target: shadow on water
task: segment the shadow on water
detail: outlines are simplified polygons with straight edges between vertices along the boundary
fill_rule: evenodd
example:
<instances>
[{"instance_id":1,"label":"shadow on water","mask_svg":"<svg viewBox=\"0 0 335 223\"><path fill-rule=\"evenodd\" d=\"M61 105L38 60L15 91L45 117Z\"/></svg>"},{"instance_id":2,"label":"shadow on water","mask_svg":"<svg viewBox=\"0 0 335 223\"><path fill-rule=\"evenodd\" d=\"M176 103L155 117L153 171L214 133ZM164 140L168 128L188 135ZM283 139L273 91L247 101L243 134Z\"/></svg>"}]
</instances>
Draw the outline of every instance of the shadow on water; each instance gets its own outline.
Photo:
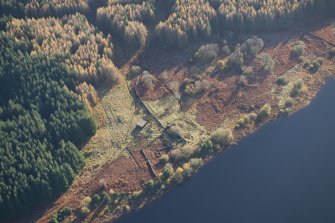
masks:
<instances>
[{"instance_id":1,"label":"shadow on water","mask_svg":"<svg viewBox=\"0 0 335 223\"><path fill-rule=\"evenodd\" d=\"M266 125L254 134L244 139L236 146L210 162L202 168L198 174L178 188L166 194L162 198L155 201L142 210L126 215L116 223L202 223L206 222L213 223L311 223L319 222L324 223L335 223L335 89L335 81L329 81L322 89L311 105L288 118L275 121Z\"/></svg>"}]
</instances>

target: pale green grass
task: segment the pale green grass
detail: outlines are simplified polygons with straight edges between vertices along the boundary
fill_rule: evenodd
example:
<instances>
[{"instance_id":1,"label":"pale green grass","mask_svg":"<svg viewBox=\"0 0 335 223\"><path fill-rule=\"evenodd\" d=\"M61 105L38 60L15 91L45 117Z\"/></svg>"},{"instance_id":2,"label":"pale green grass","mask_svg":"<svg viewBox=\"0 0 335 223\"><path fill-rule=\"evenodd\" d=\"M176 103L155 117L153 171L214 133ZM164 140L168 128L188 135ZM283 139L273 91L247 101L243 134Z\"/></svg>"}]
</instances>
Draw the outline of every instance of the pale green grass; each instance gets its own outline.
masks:
<instances>
[{"instance_id":1,"label":"pale green grass","mask_svg":"<svg viewBox=\"0 0 335 223\"><path fill-rule=\"evenodd\" d=\"M196 117L194 112L190 111L186 112L181 111L180 105L178 100L172 95L168 95L156 101L146 101L144 102L147 107L157 118L164 126L173 125L179 126L182 132L182 136L191 143L199 140L203 134L207 134L207 130L196 121Z\"/></svg>"},{"instance_id":2,"label":"pale green grass","mask_svg":"<svg viewBox=\"0 0 335 223\"><path fill-rule=\"evenodd\" d=\"M97 120L99 120L99 128L96 134L83 149L84 154L87 154L87 163L85 168L93 169L97 169L104 164L111 162L115 160L122 155L128 155L127 146L133 139L131 132L135 127L137 122L142 118L142 114L135 114L135 106L134 101L128 90L126 81L122 79L119 84L115 86L108 92L105 95L101 100L99 104L95 107L94 112Z\"/></svg>"}]
</instances>

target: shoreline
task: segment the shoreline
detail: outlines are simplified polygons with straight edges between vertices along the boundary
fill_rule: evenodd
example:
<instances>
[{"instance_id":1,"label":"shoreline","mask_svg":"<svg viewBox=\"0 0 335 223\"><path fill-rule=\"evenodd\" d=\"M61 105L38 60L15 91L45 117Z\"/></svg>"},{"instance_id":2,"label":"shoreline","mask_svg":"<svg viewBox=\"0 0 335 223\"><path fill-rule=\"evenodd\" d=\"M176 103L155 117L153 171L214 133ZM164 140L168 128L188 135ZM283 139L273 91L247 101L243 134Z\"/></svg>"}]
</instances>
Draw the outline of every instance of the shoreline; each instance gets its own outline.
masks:
<instances>
[{"instance_id":1,"label":"shoreline","mask_svg":"<svg viewBox=\"0 0 335 223\"><path fill-rule=\"evenodd\" d=\"M258 130L272 122L276 122L283 118L284 119L288 118L293 115L295 115L302 110L308 107L313 101L317 96L320 90L330 81L335 80L334 76L330 77L327 77L322 80L322 83L319 83L318 90L314 91L313 94L309 94L308 99L303 99L305 100L298 105L300 106L295 107L295 110L286 117L278 116L279 112L274 114L268 118L258 125L248 129L244 131L243 130L238 133L240 133L232 145L225 147L219 151L214 153L203 159L204 161L203 165L198 170L192 174L192 176L186 179L179 185L170 187L165 190L159 191L153 196L145 197L145 202L142 204L124 213L121 213L107 220L109 222L117 222L121 218L132 212L137 212L144 208L153 202L159 199L164 195L171 192L173 190L177 190L179 186L182 186L184 182L190 179L200 171L202 167L206 165L207 163L212 161L218 157L223 155L227 150L232 149L231 147L239 144L240 141L252 136L257 133Z\"/></svg>"}]
</instances>

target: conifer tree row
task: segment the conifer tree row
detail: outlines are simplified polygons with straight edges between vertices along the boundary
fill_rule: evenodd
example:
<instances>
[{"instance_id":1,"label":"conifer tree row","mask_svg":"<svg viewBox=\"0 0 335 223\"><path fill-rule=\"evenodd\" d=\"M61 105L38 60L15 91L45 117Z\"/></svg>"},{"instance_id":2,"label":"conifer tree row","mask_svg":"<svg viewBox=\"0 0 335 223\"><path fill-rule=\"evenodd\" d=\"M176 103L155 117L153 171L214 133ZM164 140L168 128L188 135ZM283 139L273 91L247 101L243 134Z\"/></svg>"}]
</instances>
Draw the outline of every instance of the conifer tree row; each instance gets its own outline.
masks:
<instances>
[{"instance_id":1,"label":"conifer tree row","mask_svg":"<svg viewBox=\"0 0 335 223\"><path fill-rule=\"evenodd\" d=\"M156 32L161 42L171 44L176 44L180 46L184 44L189 41L208 38L212 33L212 27L214 20L216 17L216 12L211 6L207 0L177 0L173 6L173 10L167 20L159 23L156 28Z\"/></svg>"},{"instance_id":2,"label":"conifer tree row","mask_svg":"<svg viewBox=\"0 0 335 223\"><path fill-rule=\"evenodd\" d=\"M25 14L28 16L40 17L45 16L62 16L67 14L74 13L78 12L83 13L87 12L89 9L89 5L88 0L47 0L49 1L41 0L31 0L30 2L25 5Z\"/></svg>"},{"instance_id":3,"label":"conifer tree row","mask_svg":"<svg viewBox=\"0 0 335 223\"><path fill-rule=\"evenodd\" d=\"M150 23L154 19L155 15L155 9L153 1L144 1L140 4L112 4L112 2L106 7L98 8L97 13L97 23L100 28L107 31L112 32L115 37L129 45L142 46L145 44L148 34L147 28L143 23Z\"/></svg>"},{"instance_id":4,"label":"conifer tree row","mask_svg":"<svg viewBox=\"0 0 335 223\"><path fill-rule=\"evenodd\" d=\"M290 26L295 22L312 15L317 12L330 12L335 9L333 0L263 0L264 1L255 0L176 0L172 8L172 12L166 20L159 23L156 27L157 38L161 43L166 44L183 46L188 42L195 40L205 40L213 34L219 32L224 33L230 30L237 32L247 32L266 31Z\"/></svg>"},{"instance_id":5,"label":"conifer tree row","mask_svg":"<svg viewBox=\"0 0 335 223\"><path fill-rule=\"evenodd\" d=\"M290 1L284 0L267 0L263 1L253 0L244 1L232 0L222 0L218 10L218 16L220 21L220 25L225 29L229 29L239 31L251 31L266 30L288 26L293 22L305 16L313 11L317 6L314 0L294 0Z\"/></svg>"}]
</instances>

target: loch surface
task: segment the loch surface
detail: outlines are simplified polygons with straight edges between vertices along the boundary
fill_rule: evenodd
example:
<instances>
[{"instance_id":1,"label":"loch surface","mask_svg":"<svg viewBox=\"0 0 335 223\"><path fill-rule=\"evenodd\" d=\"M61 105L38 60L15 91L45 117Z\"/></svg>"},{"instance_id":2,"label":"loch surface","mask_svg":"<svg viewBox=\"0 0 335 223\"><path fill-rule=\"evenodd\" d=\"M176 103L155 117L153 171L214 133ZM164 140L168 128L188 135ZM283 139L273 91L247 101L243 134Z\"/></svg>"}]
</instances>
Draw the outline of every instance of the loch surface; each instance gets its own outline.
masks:
<instances>
[{"instance_id":1,"label":"loch surface","mask_svg":"<svg viewBox=\"0 0 335 223\"><path fill-rule=\"evenodd\" d=\"M285 119L280 119L265 125L255 133L243 139L239 143L206 164L197 174L180 186L167 193L141 210L129 214L121 218L117 223L317 223L335 223L335 81L329 81L321 90L309 106Z\"/></svg>"}]
</instances>

